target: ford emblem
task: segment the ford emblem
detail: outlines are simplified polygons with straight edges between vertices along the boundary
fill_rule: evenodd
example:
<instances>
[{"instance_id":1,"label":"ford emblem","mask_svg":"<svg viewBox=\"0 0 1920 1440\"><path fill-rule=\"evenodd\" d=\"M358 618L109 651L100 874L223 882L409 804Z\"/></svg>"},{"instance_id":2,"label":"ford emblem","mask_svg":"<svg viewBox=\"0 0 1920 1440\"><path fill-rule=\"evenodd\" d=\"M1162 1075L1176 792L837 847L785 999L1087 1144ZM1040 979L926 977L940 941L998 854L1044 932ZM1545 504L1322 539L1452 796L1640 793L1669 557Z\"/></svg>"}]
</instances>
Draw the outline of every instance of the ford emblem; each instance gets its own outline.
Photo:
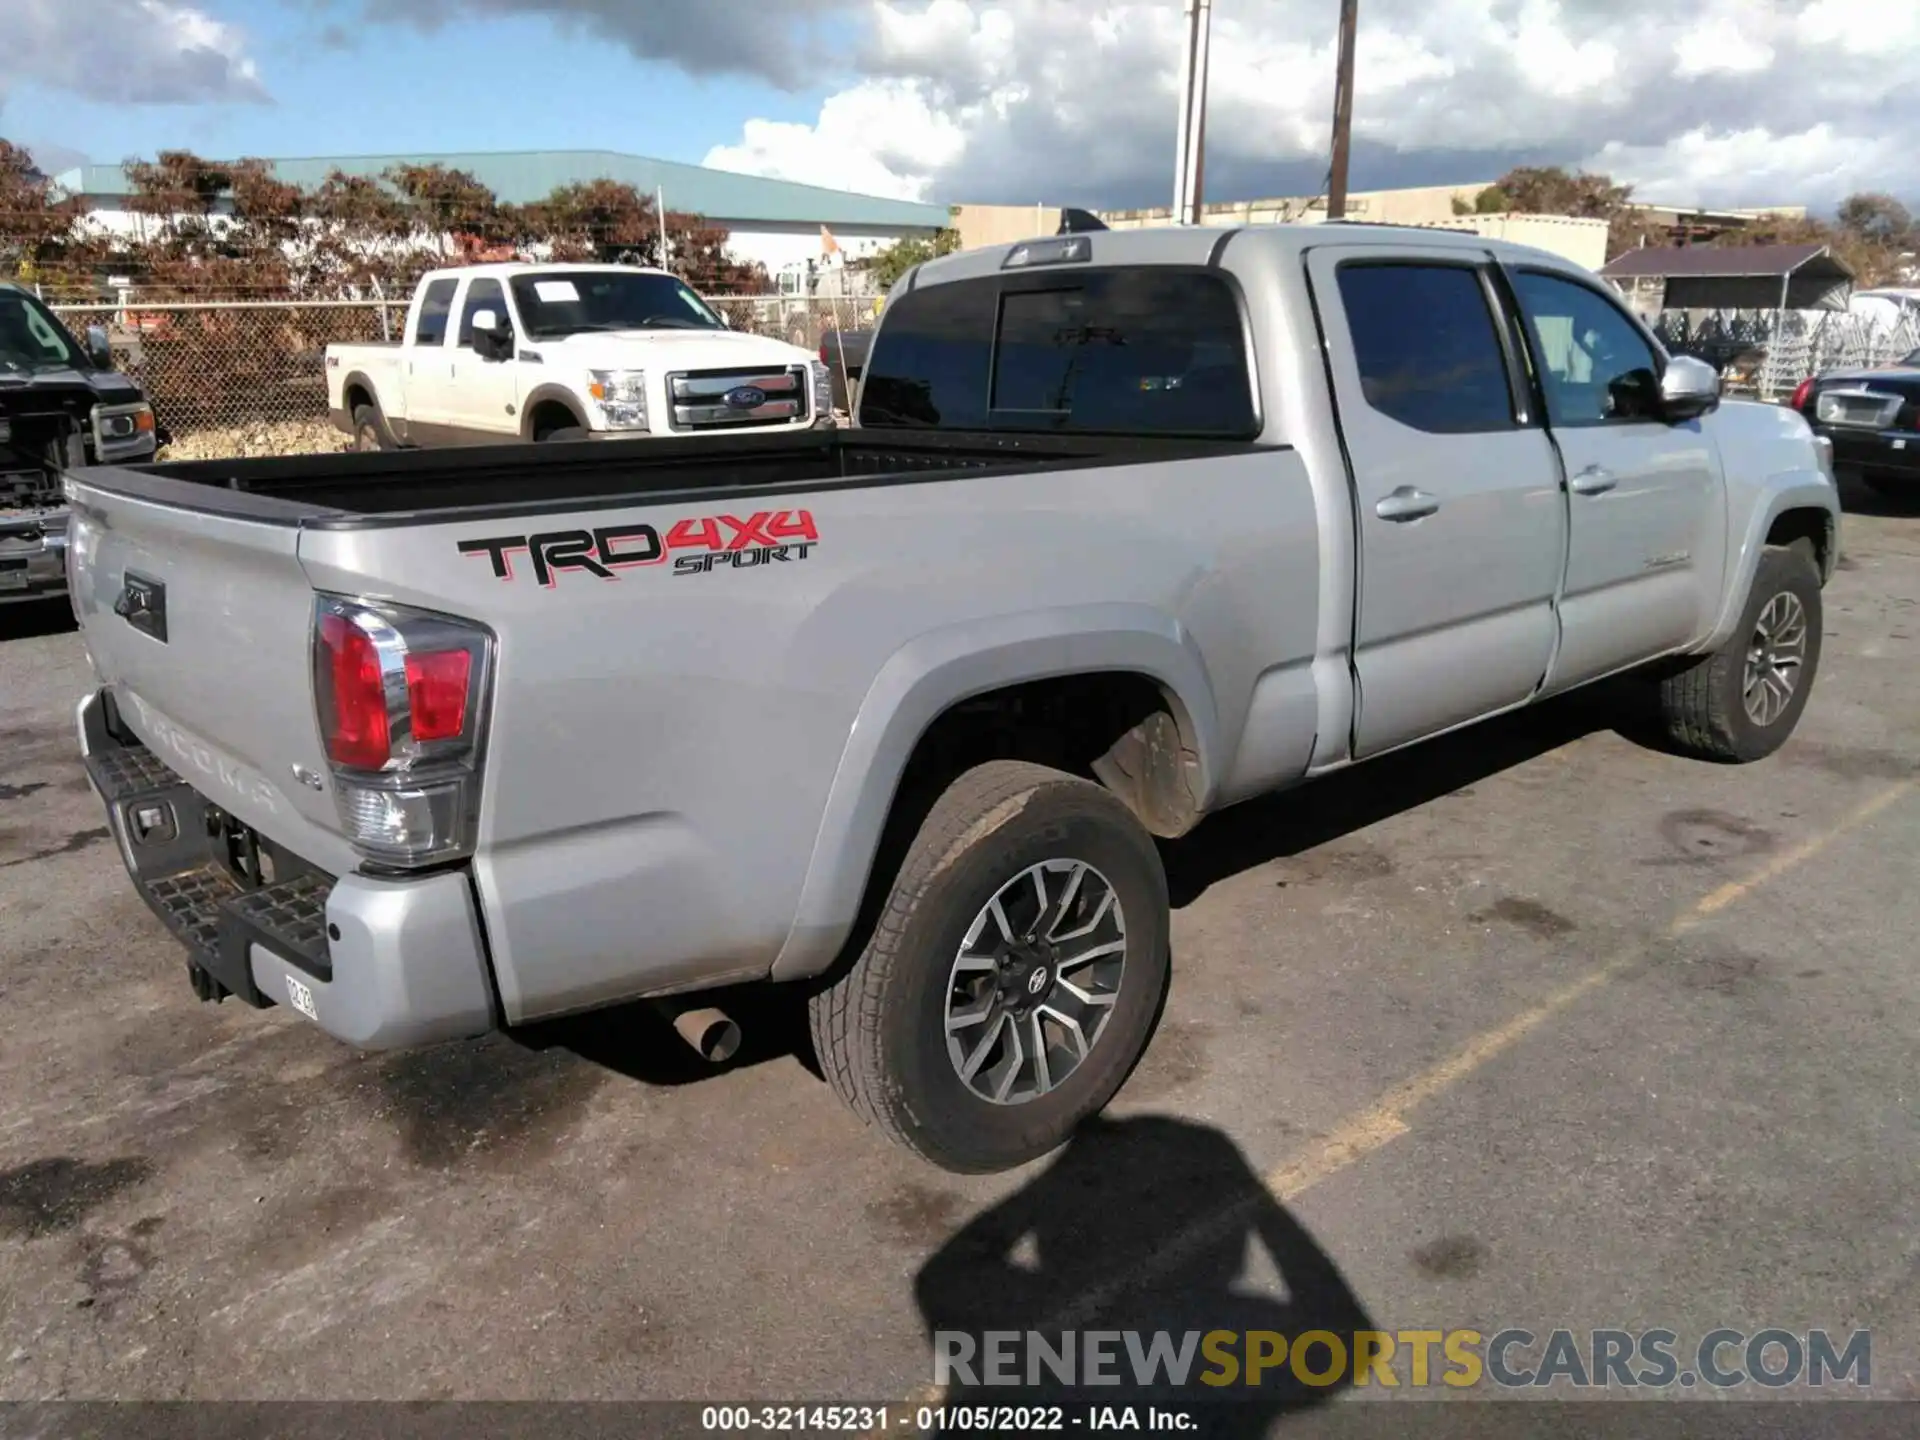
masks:
<instances>
[{"instance_id":1,"label":"ford emblem","mask_svg":"<svg viewBox=\"0 0 1920 1440\"><path fill-rule=\"evenodd\" d=\"M751 385L737 387L724 394L723 403L730 408L740 410L752 410L763 406L767 400L766 392Z\"/></svg>"}]
</instances>

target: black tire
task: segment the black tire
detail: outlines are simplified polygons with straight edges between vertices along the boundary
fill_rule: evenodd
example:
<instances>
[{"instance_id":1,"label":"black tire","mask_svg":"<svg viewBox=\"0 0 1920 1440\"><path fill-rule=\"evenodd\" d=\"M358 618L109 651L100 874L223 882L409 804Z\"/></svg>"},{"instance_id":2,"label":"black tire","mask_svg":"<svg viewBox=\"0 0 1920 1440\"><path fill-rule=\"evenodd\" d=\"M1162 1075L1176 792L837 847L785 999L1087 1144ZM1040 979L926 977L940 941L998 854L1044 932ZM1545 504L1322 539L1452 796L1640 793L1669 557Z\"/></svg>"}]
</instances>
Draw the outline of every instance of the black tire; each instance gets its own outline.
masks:
<instances>
[{"instance_id":1,"label":"black tire","mask_svg":"<svg viewBox=\"0 0 1920 1440\"><path fill-rule=\"evenodd\" d=\"M364 404L354 408L352 414L354 451L366 453L390 450L396 448L378 408L370 404Z\"/></svg>"},{"instance_id":2,"label":"black tire","mask_svg":"<svg viewBox=\"0 0 1920 1440\"><path fill-rule=\"evenodd\" d=\"M1097 785L1039 765L996 760L965 772L938 798L911 842L868 939L850 968L810 998L811 1035L821 1067L831 1086L856 1114L908 1149L949 1172L984 1173L1008 1169L1047 1154L1111 1100L1144 1052L1158 1017L1170 975L1168 890L1159 855L1148 833L1118 799ZM948 1052L946 1018L952 968L972 921L1008 882L1043 860L1082 860L1108 881L1124 918L1126 947L1114 1008L1082 1058L1053 1088L1022 1103L1000 1104L976 1094L963 1082Z\"/></svg>"},{"instance_id":3,"label":"black tire","mask_svg":"<svg viewBox=\"0 0 1920 1440\"><path fill-rule=\"evenodd\" d=\"M537 432L534 438L537 443L575 442L587 440L589 433L586 428L578 425L567 425Z\"/></svg>"},{"instance_id":4,"label":"black tire","mask_svg":"<svg viewBox=\"0 0 1920 1440\"><path fill-rule=\"evenodd\" d=\"M1811 544L1803 539L1789 546L1768 546L1762 554L1746 605L1731 637L1719 649L1662 680L1659 701L1670 739L1682 752L1704 759L1730 763L1749 763L1772 755L1793 733L1816 679L1822 636L1821 577ZM1764 611L1782 594L1796 598L1803 611L1806 637L1799 673L1785 706L1763 726L1747 711L1743 695L1749 647Z\"/></svg>"}]
</instances>

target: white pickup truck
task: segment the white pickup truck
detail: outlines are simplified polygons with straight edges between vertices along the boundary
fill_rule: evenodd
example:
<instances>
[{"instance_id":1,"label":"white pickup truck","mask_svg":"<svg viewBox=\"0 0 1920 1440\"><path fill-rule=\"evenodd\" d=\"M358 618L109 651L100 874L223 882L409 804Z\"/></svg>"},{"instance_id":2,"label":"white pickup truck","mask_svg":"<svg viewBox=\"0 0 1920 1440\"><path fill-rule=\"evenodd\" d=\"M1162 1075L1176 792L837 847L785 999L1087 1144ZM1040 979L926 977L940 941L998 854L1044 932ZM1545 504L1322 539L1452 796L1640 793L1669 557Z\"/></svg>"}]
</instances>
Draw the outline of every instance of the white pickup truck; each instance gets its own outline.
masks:
<instances>
[{"instance_id":1,"label":"white pickup truck","mask_svg":"<svg viewBox=\"0 0 1920 1440\"><path fill-rule=\"evenodd\" d=\"M363 451L405 447L805 429L834 423L827 368L816 356L780 341L736 332L683 281L665 271L628 266L508 263L430 271L417 286L399 343L329 344L325 355L331 419Z\"/></svg>"}]
</instances>

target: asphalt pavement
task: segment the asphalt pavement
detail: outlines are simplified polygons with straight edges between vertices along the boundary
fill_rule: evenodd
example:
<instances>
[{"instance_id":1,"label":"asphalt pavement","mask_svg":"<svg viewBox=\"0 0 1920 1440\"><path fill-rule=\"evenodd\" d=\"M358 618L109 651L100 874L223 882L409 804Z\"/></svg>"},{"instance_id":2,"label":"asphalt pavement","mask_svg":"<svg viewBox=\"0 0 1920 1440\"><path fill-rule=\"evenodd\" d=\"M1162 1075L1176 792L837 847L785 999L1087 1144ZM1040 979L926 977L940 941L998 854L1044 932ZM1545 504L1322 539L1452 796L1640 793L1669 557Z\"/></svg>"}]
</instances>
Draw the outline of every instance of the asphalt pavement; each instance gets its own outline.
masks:
<instances>
[{"instance_id":1,"label":"asphalt pavement","mask_svg":"<svg viewBox=\"0 0 1920 1440\"><path fill-rule=\"evenodd\" d=\"M727 1069L704 1068L644 1006L424 1052L365 1057L290 1014L197 1003L176 948L127 883L75 754L70 717L90 671L62 604L0 620L0 1398L612 1398L902 1400L931 1395L930 1332L965 1327L1332 1330L1671 1329L1685 1348L1713 1329L1872 1332L1872 1394L1920 1396L1920 1084L1914 1065L1920 963L1920 517L1850 489L1843 565L1829 589L1822 674L1798 735L1775 759L1745 768L1690 763L1649 744L1631 691L1583 694L1222 815L1166 851L1175 897L1173 991L1153 1046L1106 1121L1060 1156L1008 1176L964 1180L932 1170L862 1129L810 1070L798 1017L778 1000L746 1007L746 1051Z\"/></svg>"}]
</instances>

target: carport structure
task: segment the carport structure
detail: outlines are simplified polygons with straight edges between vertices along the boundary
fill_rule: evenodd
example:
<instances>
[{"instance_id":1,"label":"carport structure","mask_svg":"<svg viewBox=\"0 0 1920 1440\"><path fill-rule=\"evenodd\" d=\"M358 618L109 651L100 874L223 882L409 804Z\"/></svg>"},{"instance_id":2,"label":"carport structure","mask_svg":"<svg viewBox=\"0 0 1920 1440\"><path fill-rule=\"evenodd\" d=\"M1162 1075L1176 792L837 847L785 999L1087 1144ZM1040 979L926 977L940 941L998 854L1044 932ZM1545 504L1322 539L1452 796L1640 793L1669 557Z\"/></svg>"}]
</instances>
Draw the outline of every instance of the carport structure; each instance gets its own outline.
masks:
<instances>
[{"instance_id":1,"label":"carport structure","mask_svg":"<svg viewBox=\"0 0 1920 1440\"><path fill-rule=\"evenodd\" d=\"M1644 315L1670 311L1770 313L1766 342L1767 360L1760 379L1763 392L1779 388L1777 356L1787 311L1844 312L1849 308L1855 276L1825 243L1745 246L1646 247L1626 252L1607 263L1600 274L1615 284Z\"/></svg>"}]
</instances>

